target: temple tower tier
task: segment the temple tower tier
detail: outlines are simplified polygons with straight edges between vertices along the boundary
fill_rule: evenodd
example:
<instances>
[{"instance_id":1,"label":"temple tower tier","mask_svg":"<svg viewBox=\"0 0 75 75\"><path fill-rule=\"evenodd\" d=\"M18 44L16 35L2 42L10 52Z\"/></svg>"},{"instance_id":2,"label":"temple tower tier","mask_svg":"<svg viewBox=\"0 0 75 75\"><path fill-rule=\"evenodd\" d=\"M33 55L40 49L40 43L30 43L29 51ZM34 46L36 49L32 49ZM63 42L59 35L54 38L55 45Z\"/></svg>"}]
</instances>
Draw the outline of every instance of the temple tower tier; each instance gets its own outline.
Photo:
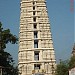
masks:
<instances>
[{"instance_id":1,"label":"temple tower tier","mask_svg":"<svg viewBox=\"0 0 75 75\"><path fill-rule=\"evenodd\" d=\"M21 0L20 5L21 3L20 7L21 11L20 9L20 25L19 40L19 47L18 58L19 64L18 62L19 67L18 65L19 71L19 75L54 75L56 62L55 57L55 53L53 45L51 30L50 25L48 14L47 8L46 5L46 1L44 0Z\"/></svg>"}]
</instances>

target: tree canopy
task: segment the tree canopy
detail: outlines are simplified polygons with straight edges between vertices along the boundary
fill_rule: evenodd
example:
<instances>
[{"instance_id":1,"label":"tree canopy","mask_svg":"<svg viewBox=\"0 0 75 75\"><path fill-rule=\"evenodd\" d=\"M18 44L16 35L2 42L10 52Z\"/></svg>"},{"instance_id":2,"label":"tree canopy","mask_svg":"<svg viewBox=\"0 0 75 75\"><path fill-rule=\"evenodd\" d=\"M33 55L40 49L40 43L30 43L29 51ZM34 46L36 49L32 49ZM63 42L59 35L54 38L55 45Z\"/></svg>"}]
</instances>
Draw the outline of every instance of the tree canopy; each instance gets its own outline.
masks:
<instances>
[{"instance_id":1,"label":"tree canopy","mask_svg":"<svg viewBox=\"0 0 75 75\"><path fill-rule=\"evenodd\" d=\"M68 75L68 63L65 61L61 61L58 65L57 63L56 74L54 75Z\"/></svg>"},{"instance_id":2,"label":"tree canopy","mask_svg":"<svg viewBox=\"0 0 75 75\"><path fill-rule=\"evenodd\" d=\"M57 65L56 71L55 75L69 75L69 70L75 67L75 56L73 56L68 60L62 61L58 64Z\"/></svg>"},{"instance_id":3,"label":"tree canopy","mask_svg":"<svg viewBox=\"0 0 75 75\"><path fill-rule=\"evenodd\" d=\"M12 34L10 31L10 29L6 29L4 30L2 26L2 23L0 21L0 69L2 69L2 75L18 75L18 71L17 67L14 67L14 61L11 55L11 54L6 51L5 52L6 44L8 44L10 41L11 44L15 44L19 41L18 40L17 36Z\"/></svg>"},{"instance_id":4,"label":"tree canopy","mask_svg":"<svg viewBox=\"0 0 75 75\"><path fill-rule=\"evenodd\" d=\"M4 50L6 48L6 44L10 43L9 42L13 44L17 43L18 39L15 34L14 36L10 31L10 29L8 29L4 30L2 27L2 23L0 21L0 48L1 46L0 50Z\"/></svg>"},{"instance_id":5,"label":"tree canopy","mask_svg":"<svg viewBox=\"0 0 75 75\"><path fill-rule=\"evenodd\" d=\"M69 65L69 69L71 69L75 67L75 56L73 56L70 58Z\"/></svg>"}]
</instances>

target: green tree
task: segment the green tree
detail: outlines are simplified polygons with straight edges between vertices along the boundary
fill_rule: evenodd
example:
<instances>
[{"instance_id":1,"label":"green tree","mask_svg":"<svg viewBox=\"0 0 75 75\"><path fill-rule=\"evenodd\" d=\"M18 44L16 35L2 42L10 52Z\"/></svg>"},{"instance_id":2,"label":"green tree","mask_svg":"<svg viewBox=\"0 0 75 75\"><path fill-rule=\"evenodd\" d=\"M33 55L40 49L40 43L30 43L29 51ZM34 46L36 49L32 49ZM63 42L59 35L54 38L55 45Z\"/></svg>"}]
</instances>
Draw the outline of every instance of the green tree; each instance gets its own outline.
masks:
<instances>
[{"instance_id":1,"label":"green tree","mask_svg":"<svg viewBox=\"0 0 75 75\"><path fill-rule=\"evenodd\" d=\"M71 69L75 67L75 56L72 56L69 61L69 69Z\"/></svg>"},{"instance_id":2,"label":"green tree","mask_svg":"<svg viewBox=\"0 0 75 75\"><path fill-rule=\"evenodd\" d=\"M18 42L18 38L10 32L10 29L8 29L4 30L2 27L2 23L0 21L0 68L2 71L2 75L18 75L18 71L16 67L14 67L14 61L10 53L9 53L5 51L6 45L7 44L10 42L12 44L16 44Z\"/></svg>"},{"instance_id":3,"label":"green tree","mask_svg":"<svg viewBox=\"0 0 75 75\"><path fill-rule=\"evenodd\" d=\"M55 75L69 75L69 70L75 67L75 56L72 56L69 60L65 61L67 60L63 61L60 61L59 65L58 63L57 66Z\"/></svg>"},{"instance_id":4,"label":"green tree","mask_svg":"<svg viewBox=\"0 0 75 75\"><path fill-rule=\"evenodd\" d=\"M1 21L0 23L0 50L4 50L6 48L6 44L10 43L9 42L13 44L17 43L18 39L17 37L10 32L10 29L3 30Z\"/></svg>"},{"instance_id":5,"label":"green tree","mask_svg":"<svg viewBox=\"0 0 75 75\"><path fill-rule=\"evenodd\" d=\"M68 68L69 64L68 66L68 61L60 61L60 62L57 66L55 75L68 75Z\"/></svg>"}]
</instances>

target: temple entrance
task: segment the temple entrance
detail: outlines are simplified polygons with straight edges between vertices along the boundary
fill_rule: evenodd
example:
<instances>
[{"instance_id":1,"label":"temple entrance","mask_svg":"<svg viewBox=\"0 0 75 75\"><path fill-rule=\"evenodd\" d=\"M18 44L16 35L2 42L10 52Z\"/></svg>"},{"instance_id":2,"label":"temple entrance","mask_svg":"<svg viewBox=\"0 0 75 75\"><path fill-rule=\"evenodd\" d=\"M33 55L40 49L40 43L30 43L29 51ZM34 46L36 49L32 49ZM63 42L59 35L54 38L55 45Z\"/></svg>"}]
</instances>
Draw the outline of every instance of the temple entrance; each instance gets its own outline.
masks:
<instances>
[{"instance_id":1,"label":"temple entrance","mask_svg":"<svg viewBox=\"0 0 75 75\"><path fill-rule=\"evenodd\" d=\"M37 74L32 74L35 75L43 75L45 74L35 73Z\"/></svg>"}]
</instances>

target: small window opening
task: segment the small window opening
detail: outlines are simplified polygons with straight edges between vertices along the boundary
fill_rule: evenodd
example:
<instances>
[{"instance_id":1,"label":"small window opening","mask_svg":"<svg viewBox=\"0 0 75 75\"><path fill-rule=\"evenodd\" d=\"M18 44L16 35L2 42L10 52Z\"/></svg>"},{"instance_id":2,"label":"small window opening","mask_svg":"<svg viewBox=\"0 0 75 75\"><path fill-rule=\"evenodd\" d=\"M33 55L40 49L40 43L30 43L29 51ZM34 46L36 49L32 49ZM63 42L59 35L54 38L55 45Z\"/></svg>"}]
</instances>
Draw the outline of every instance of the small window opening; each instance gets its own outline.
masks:
<instances>
[{"instance_id":1,"label":"small window opening","mask_svg":"<svg viewBox=\"0 0 75 75\"><path fill-rule=\"evenodd\" d=\"M38 48L38 40L34 40L34 48Z\"/></svg>"},{"instance_id":2,"label":"small window opening","mask_svg":"<svg viewBox=\"0 0 75 75\"><path fill-rule=\"evenodd\" d=\"M40 64L34 64L34 69L40 69Z\"/></svg>"},{"instance_id":3,"label":"small window opening","mask_svg":"<svg viewBox=\"0 0 75 75\"><path fill-rule=\"evenodd\" d=\"M33 10L35 10L35 6L33 6Z\"/></svg>"},{"instance_id":4,"label":"small window opening","mask_svg":"<svg viewBox=\"0 0 75 75\"><path fill-rule=\"evenodd\" d=\"M34 16L33 21L36 22L36 17L35 18Z\"/></svg>"},{"instance_id":5,"label":"small window opening","mask_svg":"<svg viewBox=\"0 0 75 75\"><path fill-rule=\"evenodd\" d=\"M39 51L35 51L34 54L34 60L39 60Z\"/></svg>"},{"instance_id":6,"label":"small window opening","mask_svg":"<svg viewBox=\"0 0 75 75\"><path fill-rule=\"evenodd\" d=\"M33 15L35 15L35 11L34 10Z\"/></svg>"},{"instance_id":7,"label":"small window opening","mask_svg":"<svg viewBox=\"0 0 75 75\"><path fill-rule=\"evenodd\" d=\"M37 24L34 24L34 29L37 29Z\"/></svg>"},{"instance_id":8,"label":"small window opening","mask_svg":"<svg viewBox=\"0 0 75 75\"><path fill-rule=\"evenodd\" d=\"M34 31L34 38L38 38L38 32L36 31Z\"/></svg>"}]
</instances>

